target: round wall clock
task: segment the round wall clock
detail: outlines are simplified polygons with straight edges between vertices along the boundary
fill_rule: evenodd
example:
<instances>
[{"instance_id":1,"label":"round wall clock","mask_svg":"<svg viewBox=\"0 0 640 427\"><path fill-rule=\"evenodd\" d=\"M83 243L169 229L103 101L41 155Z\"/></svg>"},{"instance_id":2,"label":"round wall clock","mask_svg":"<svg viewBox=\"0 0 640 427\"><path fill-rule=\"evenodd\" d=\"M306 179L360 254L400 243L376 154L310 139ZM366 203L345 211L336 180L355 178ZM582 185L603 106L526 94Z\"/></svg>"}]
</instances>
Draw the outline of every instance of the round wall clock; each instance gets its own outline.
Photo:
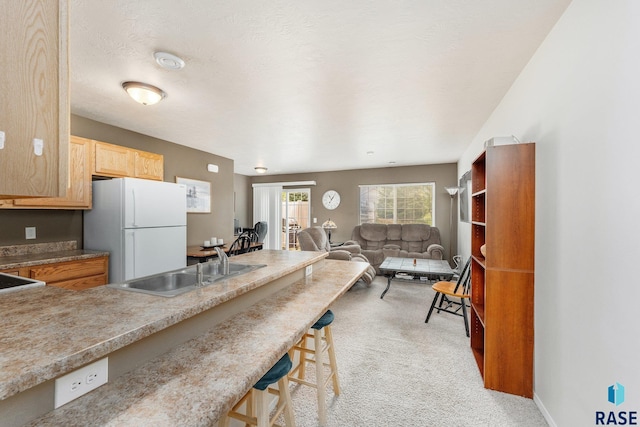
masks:
<instances>
[{"instance_id":1,"label":"round wall clock","mask_svg":"<svg viewBox=\"0 0 640 427\"><path fill-rule=\"evenodd\" d=\"M334 190L330 190L325 192L322 198L322 202L325 208L331 210L335 209L339 206L340 202L340 196L338 192Z\"/></svg>"}]
</instances>

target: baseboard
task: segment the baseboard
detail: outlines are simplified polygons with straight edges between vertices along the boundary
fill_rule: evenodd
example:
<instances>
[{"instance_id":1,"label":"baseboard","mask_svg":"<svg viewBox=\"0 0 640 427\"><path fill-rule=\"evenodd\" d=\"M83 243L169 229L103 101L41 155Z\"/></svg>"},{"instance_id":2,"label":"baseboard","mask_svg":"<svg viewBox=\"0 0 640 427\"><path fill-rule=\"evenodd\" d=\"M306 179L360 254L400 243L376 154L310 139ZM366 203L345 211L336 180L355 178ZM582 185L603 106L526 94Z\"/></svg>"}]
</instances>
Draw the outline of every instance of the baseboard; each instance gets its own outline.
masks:
<instances>
[{"instance_id":1,"label":"baseboard","mask_svg":"<svg viewBox=\"0 0 640 427\"><path fill-rule=\"evenodd\" d=\"M557 427L557 425L554 421L550 414L547 410L543 403L536 393L534 391L534 396L533 398L534 402L542 414L546 421L550 427Z\"/></svg>"}]
</instances>

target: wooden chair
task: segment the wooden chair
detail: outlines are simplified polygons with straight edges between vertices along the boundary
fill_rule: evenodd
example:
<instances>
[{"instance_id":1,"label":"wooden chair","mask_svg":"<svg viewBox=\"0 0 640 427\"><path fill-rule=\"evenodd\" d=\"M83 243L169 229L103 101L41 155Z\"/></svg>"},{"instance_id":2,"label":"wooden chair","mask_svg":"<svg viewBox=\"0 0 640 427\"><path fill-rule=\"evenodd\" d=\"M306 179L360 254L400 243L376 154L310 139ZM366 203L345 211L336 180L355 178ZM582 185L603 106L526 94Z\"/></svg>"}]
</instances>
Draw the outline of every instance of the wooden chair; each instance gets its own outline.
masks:
<instances>
[{"instance_id":1,"label":"wooden chair","mask_svg":"<svg viewBox=\"0 0 640 427\"><path fill-rule=\"evenodd\" d=\"M470 337L466 301L470 299L470 266L471 258L469 258L462 269L456 282L448 281L442 281L434 283L432 288L436 293L434 297L425 321L427 323L440 297L440 300L438 305L437 312L443 311L463 317L465 325L466 335ZM459 299L459 302L453 299Z\"/></svg>"},{"instance_id":2,"label":"wooden chair","mask_svg":"<svg viewBox=\"0 0 640 427\"><path fill-rule=\"evenodd\" d=\"M251 239L249 235L243 233L232 243L227 253L229 257L232 256L246 253L250 251L251 243Z\"/></svg>"}]
</instances>

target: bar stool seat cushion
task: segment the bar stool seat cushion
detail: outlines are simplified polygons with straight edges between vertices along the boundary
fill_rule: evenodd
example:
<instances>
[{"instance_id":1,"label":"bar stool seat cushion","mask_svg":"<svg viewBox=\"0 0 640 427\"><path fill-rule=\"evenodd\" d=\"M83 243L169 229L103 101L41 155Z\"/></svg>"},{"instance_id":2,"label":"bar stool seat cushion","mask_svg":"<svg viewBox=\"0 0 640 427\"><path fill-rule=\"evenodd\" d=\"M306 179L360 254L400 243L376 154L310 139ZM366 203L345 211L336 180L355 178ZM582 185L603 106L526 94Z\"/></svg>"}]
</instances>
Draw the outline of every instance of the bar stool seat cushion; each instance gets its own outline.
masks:
<instances>
[{"instance_id":1,"label":"bar stool seat cushion","mask_svg":"<svg viewBox=\"0 0 640 427\"><path fill-rule=\"evenodd\" d=\"M282 357L253 387L259 390L264 390L271 384L276 383L279 379L288 374L292 366L292 362L287 352Z\"/></svg>"},{"instance_id":2,"label":"bar stool seat cushion","mask_svg":"<svg viewBox=\"0 0 640 427\"><path fill-rule=\"evenodd\" d=\"M327 310L323 316L310 328L314 329L319 330L332 323L334 319L334 315L332 311L331 310Z\"/></svg>"}]
</instances>

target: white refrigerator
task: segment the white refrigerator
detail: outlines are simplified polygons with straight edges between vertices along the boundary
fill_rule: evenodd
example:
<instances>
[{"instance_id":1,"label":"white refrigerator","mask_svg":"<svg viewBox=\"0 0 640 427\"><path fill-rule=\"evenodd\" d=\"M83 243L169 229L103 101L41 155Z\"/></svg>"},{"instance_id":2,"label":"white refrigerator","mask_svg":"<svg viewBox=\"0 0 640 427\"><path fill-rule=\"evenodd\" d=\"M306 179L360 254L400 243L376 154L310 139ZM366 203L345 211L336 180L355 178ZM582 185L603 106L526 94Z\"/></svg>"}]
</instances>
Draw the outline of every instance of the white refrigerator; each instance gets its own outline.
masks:
<instances>
[{"instance_id":1,"label":"white refrigerator","mask_svg":"<svg viewBox=\"0 0 640 427\"><path fill-rule=\"evenodd\" d=\"M136 278L186 267L186 187L180 184L131 178L119 178L93 182L93 208L84 213L84 249L109 251L109 283L117 283Z\"/></svg>"}]
</instances>

